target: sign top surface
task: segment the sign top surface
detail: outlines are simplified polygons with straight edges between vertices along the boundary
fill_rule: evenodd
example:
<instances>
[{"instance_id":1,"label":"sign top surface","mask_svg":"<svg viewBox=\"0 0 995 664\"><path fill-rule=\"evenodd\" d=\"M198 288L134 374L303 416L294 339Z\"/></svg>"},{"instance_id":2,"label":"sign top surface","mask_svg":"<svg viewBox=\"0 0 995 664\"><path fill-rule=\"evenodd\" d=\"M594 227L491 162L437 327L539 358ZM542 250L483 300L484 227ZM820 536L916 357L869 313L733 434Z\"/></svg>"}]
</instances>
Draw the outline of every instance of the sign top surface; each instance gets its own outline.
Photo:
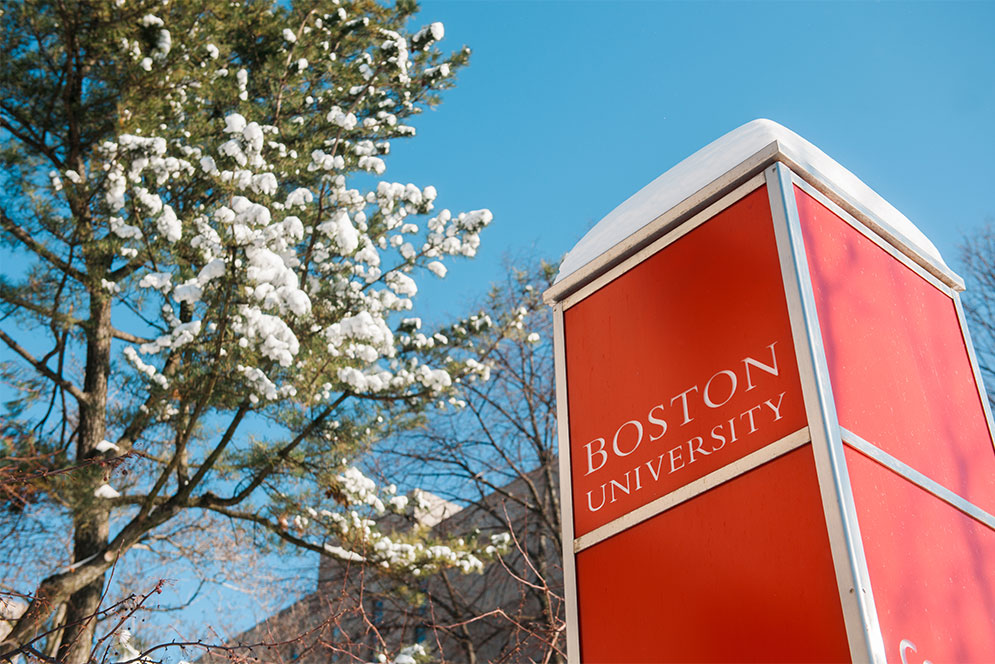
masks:
<instances>
[{"instance_id":1,"label":"sign top surface","mask_svg":"<svg viewBox=\"0 0 995 664\"><path fill-rule=\"evenodd\" d=\"M756 119L735 129L709 144L658 177L616 208L593 227L564 258L556 280L557 284L621 243L659 217L759 153L769 149L771 153L783 155L866 209L926 258L949 270L935 246L911 221L853 174L808 141L778 123L765 119Z\"/></svg>"}]
</instances>

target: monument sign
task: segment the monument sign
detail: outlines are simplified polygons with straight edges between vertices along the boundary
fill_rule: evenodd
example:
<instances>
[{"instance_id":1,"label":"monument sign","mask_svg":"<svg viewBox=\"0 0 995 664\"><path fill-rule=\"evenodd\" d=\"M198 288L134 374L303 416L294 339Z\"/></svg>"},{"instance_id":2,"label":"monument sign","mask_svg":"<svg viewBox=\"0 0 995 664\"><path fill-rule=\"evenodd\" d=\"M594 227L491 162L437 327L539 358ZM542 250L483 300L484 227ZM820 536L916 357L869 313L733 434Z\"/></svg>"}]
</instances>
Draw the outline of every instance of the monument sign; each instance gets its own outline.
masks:
<instances>
[{"instance_id":1,"label":"monument sign","mask_svg":"<svg viewBox=\"0 0 995 664\"><path fill-rule=\"evenodd\" d=\"M554 306L570 662L892 662L989 661L995 652L995 457L990 414L958 296L962 284L926 237L904 216L817 148L778 124L760 119L727 134L661 176L609 214L568 254L546 299Z\"/></svg>"}]
</instances>

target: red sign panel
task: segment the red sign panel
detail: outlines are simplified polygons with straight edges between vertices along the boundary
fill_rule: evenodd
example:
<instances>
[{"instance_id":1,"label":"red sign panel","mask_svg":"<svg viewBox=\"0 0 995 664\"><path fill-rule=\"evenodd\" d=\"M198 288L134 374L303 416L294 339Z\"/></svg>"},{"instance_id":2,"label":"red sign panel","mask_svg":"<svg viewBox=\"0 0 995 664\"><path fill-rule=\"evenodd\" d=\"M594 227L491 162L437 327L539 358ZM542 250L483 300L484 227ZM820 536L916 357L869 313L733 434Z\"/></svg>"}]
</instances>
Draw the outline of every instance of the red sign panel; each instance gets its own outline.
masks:
<instances>
[{"instance_id":1,"label":"red sign panel","mask_svg":"<svg viewBox=\"0 0 995 664\"><path fill-rule=\"evenodd\" d=\"M579 536L806 426L805 417L766 188L761 187L567 310L564 319L575 535Z\"/></svg>"},{"instance_id":2,"label":"red sign panel","mask_svg":"<svg viewBox=\"0 0 995 664\"><path fill-rule=\"evenodd\" d=\"M577 554L577 566L581 661L598 663L675 662L850 662L850 656L811 447L805 446L713 489Z\"/></svg>"},{"instance_id":3,"label":"red sign panel","mask_svg":"<svg viewBox=\"0 0 995 664\"><path fill-rule=\"evenodd\" d=\"M920 664L924 662L992 662L995 655L995 531L968 516L872 460L849 448L846 455L872 588L888 661L893 664Z\"/></svg>"},{"instance_id":4,"label":"red sign panel","mask_svg":"<svg viewBox=\"0 0 995 664\"><path fill-rule=\"evenodd\" d=\"M875 244L805 192L795 190L839 424L989 512L995 514L995 452L953 300Z\"/></svg>"}]
</instances>

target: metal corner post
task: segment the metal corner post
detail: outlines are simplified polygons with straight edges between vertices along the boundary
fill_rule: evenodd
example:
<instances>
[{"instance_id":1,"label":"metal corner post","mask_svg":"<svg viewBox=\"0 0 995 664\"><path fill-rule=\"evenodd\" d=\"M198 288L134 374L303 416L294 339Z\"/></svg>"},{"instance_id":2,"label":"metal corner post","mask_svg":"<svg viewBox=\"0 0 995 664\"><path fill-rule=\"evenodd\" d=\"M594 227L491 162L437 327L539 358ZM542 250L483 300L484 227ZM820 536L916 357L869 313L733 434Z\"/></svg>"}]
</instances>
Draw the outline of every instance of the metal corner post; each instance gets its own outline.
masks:
<instances>
[{"instance_id":1,"label":"metal corner post","mask_svg":"<svg viewBox=\"0 0 995 664\"><path fill-rule=\"evenodd\" d=\"M815 461L851 656L854 662L886 663L885 649L874 601L844 454L841 430L836 410L799 217L792 173L786 165L778 161L765 170L768 192L798 365Z\"/></svg>"},{"instance_id":2,"label":"metal corner post","mask_svg":"<svg viewBox=\"0 0 995 664\"><path fill-rule=\"evenodd\" d=\"M567 661L571 664L579 664L580 660L579 629L575 559L572 485L567 394L564 319L564 304L560 301L554 305L553 318L554 328L555 381L556 391L561 513L562 541L562 563L566 611L565 624L567 644Z\"/></svg>"}]
</instances>

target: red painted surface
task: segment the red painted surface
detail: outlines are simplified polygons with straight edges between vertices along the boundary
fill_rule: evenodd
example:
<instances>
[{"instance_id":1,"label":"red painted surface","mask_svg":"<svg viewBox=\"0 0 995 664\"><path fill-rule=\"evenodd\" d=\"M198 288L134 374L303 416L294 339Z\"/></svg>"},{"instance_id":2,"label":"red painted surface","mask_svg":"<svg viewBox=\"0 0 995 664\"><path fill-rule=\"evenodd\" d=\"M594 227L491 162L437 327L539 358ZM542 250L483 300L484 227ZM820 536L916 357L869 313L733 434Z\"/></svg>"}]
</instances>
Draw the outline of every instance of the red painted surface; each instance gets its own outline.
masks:
<instances>
[{"instance_id":1,"label":"red painted surface","mask_svg":"<svg viewBox=\"0 0 995 664\"><path fill-rule=\"evenodd\" d=\"M805 418L766 189L761 187L565 312L565 339L575 530L577 537L805 426ZM746 357L777 369L776 375L746 361Z\"/></svg>"},{"instance_id":2,"label":"red painted surface","mask_svg":"<svg viewBox=\"0 0 995 664\"><path fill-rule=\"evenodd\" d=\"M840 424L990 513L995 513L995 452L952 299L877 246L802 190L795 189L820 323Z\"/></svg>"},{"instance_id":3,"label":"red painted surface","mask_svg":"<svg viewBox=\"0 0 995 664\"><path fill-rule=\"evenodd\" d=\"M804 446L577 554L581 660L586 664L616 662L850 662L850 658L811 448Z\"/></svg>"},{"instance_id":4,"label":"red painted surface","mask_svg":"<svg viewBox=\"0 0 995 664\"><path fill-rule=\"evenodd\" d=\"M924 661L966 663L995 661L995 532L858 452L846 447L846 456L870 578L889 663L901 664L900 648L903 640L910 642L916 650L906 652L908 664L919 664Z\"/></svg>"}]
</instances>

